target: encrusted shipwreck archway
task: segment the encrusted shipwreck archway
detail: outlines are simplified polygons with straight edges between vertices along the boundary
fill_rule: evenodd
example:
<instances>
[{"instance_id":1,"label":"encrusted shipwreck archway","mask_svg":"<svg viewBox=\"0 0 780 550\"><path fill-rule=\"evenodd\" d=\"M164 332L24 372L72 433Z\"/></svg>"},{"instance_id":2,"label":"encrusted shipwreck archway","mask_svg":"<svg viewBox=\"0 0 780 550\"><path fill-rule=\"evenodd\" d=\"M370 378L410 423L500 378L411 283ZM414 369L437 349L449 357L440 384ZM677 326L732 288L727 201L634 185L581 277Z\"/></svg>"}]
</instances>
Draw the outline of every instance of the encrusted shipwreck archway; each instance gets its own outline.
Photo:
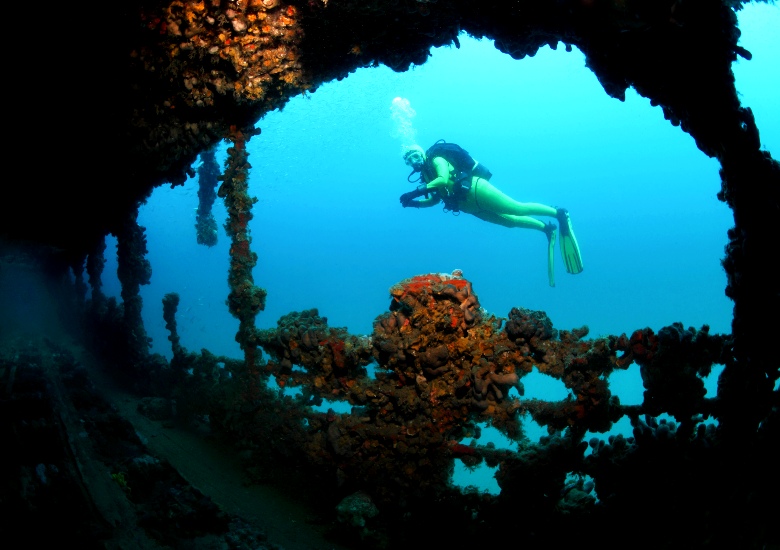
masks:
<instances>
[{"instance_id":1,"label":"encrusted shipwreck archway","mask_svg":"<svg viewBox=\"0 0 780 550\"><path fill-rule=\"evenodd\" d=\"M3 241L42 244L45 257L62 272L73 269L95 350L135 376L136 389L175 402L182 418L208 415L213 430L244 447L254 468L277 469L282 480L295 468L325 508L339 510L343 538L381 547L418 543L465 546L522 540L529 546L577 543L585 537L601 537L600 546L624 547L626 538L640 536L647 545L671 547L759 547L780 542L770 526L777 516L778 362L774 346L777 323L764 316L780 309L780 284L769 253L778 241L780 165L760 146L758 128L749 107L740 104L730 64L751 54L738 45L737 0L561 0L544 2L445 0L163 0L126 3L80 13L71 24L95 30L66 36L68 50L89 51L97 40L110 63L71 68L93 94L75 94L62 123L98 129L78 186L63 186L56 175L82 152L66 141L39 173L40 183L20 190L23 205L35 205L35 218L48 223L15 223L18 216L0 215ZM391 309L377 317L371 339L329 327L315 310L290 313L274 330L258 331L253 319L264 307L265 291L254 285L252 269L257 262L248 228L255 199L248 195L248 139L263 139L254 123L292 98L360 68L384 64L399 72L425 62L432 47L457 44L460 33L493 40L498 49L519 60L544 46L580 49L608 95L621 101L630 86L662 110L667 120L693 137L701 152L720 161L722 186L719 196L735 213L723 261L728 278L726 294L735 301L732 335L718 335L677 325L587 341L587 329L555 330L544 313L515 308L503 319L485 315L469 282L459 275L423 274L391 287ZM225 139L232 143L224 175L210 177L230 212L225 228L232 239L228 307L240 322L241 362L182 349L176 331L176 296L168 295L163 305L175 356L170 363L147 353L137 288L150 278L143 231L135 222L138 205L159 185L184 183L196 158ZM447 483L455 459L498 466L499 497L457 491ZM509 396L533 367L564 382L573 397L557 404ZM105 234L119 236L124 305L105 299L99 288ZM645 391L643 404L623 407L609 392L608 375L633 363L640 365ZM478 435L477 421L487 421L521 444L517 452L457 443L464 437ZM622 416L630 417L635 436L584 441L586 431L604 433ZM539 443L524 441L519 415L527 412L550 431ZM705 400L702 381L714 362L725 365L716 397ZM314 411L324 398L352 404L352 414ZM205 243L215 232L209 204L199 214ZM280 386L301 388L297 398L282 397L265 384L271 376ZM82 278L85 262L93 292L86 302ZM365 372L371 361L377 364L376 379ZM96 93L111 85L118 93ZM658 422L664 412L676 421ZM272 358L262 362L258 347ZM581 476L567 485L567 474Z\"/></svg>"}]
</instances>

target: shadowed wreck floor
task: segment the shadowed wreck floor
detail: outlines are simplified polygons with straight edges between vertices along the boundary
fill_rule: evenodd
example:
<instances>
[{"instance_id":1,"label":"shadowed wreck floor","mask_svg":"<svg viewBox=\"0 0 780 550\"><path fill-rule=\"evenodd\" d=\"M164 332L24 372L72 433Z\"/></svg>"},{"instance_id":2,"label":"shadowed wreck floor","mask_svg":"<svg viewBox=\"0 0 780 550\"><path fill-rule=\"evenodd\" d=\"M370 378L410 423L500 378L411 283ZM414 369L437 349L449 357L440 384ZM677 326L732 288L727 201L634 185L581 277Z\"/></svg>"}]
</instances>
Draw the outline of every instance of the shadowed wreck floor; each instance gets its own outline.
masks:
<instances>
[{"instance_id":1,"label":"shadowed wreck floor","mask_svg":"<svg viewBox=\"0 0 780 550\"><path fill-rule=\"evenodd\" d=\"M273 487L248 483L240 457L205 434L148 418L139 412L140 399L119 388L83 349L66 338L59 342L28 336L5 336L0 348L0 380L2 384L3 432L12 441L6 456L19 471L19 487L2 486L3 517L19 532L27 534L28 542L78 543L84 548L251 548L320 549L341 548L326 538L327 524L312 511ZM38 524L41 517L53 518L44 530ZM14 365L2 358L20 358ZM27 498L22 503L15 492Z\"/></svg>"}]
</instances>

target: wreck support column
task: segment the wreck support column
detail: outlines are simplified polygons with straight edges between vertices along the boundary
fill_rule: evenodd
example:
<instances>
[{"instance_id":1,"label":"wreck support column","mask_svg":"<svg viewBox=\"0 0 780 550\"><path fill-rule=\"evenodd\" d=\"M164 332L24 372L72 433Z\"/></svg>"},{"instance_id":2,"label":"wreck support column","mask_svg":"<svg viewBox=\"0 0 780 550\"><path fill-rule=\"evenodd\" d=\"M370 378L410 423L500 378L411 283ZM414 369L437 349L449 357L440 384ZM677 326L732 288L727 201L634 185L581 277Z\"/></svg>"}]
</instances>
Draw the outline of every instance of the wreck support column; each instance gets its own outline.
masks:
<instances>
[{"instance_id":1,"label":"wreck support column","mask_svg":"<svg viewBox=\"0 0 780 550\"><path fill-rule=\"evenodd\" d=\"M196 230L197 242L206 246L211 247L217 244L218 237L216 221L212 212L212 207L217 197L215 189L219 181L219 168L215 156L214 147L201 153L202 164L198 170L199 189L198 193L199 201L196 216Z\"/></svg>"},{"instance_id":2,"label":"wreck support column","mask_svg":"<svg viewBox=\"0 0 780 550\"><path fill-rule=\"evenodd\" d=\"M775 350L777 322L772 320L773 313L780 308L780 281L774 263L780 229L778 222L780 215L780 166L767 151L760 151L759 132L750 108L740 109L742 119L737 131L731 133L720 156L722 187L719 198L729 204L734 213L735 226L729 232L725 258L723 264L728 280L725 294L735 301L732 326L736 365L727 365L719 382L718 396L722 399L723 413L720 419L723 429L732 437L747 438L755 431L771 409L773 388L778 376L777 354Z\"/></svg>"},{"instance_id":3,"label":"wreck support column","mask_svg":"<svg viewBox=\"0 0 780 550\"><path fill-rule=\"evenodd\" d=\"M123 315L127 340L127 359L133 366L148 355L150 343L143 324L142 313L143 301L140 295L140 286L149 284L151 279L151 266L149 261L146 257L147 251L146 245L145 228L137 224L138 207L128 212L117 235L117 258L118 266L117 273L121 286L121 295L123 302Z\"/></svg>"},{"instance_id":4,"label":"wreck support column","mask_svg":"<svg viewBox=\"0 0 780 550\"><path fill-rule=\"evenodd\" d=\"M257 359L258 333L255 323L255 317L265 306L266 291L254 284L252 270L257 262L257 254L250 250L251 238L248 224L252 217L252 206L258 200L248 195L248 177L251 166L248 161L246 141L261 131L253 128L238 129L232 126L227 137L233 144L228 150L223 182L218 191L218 196L224 199L228 214L225 228L232 241L230 249L230 264L228 276L229 292L227 303L231 314L239 320L239 328L235 338L244 353L247 372L250 382L247 387L251 394L254 387L252 381L257 379Z\"/></svg>"}]
</instances>

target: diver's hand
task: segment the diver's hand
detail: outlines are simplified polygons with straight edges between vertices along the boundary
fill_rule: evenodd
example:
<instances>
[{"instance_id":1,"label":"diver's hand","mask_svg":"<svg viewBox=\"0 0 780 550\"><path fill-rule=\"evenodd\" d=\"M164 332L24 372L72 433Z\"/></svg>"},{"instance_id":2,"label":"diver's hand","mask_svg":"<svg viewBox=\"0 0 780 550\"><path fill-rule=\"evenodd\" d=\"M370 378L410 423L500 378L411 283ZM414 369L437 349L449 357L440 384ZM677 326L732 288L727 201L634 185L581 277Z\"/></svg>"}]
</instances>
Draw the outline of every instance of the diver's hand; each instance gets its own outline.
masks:
<instances>
[{"instance_id":1,"label":"diver's hand","mask_svg":"<svg viewBox=\"0 0 780 550\"><path fill-rule=\"evenodd\" d=\"M400 200L401 205L405 208L408 207L414 207L415 203L414 198L419 195L414 191L412 192L408 192L401 195Z\"/></svg>"}]
</instances>

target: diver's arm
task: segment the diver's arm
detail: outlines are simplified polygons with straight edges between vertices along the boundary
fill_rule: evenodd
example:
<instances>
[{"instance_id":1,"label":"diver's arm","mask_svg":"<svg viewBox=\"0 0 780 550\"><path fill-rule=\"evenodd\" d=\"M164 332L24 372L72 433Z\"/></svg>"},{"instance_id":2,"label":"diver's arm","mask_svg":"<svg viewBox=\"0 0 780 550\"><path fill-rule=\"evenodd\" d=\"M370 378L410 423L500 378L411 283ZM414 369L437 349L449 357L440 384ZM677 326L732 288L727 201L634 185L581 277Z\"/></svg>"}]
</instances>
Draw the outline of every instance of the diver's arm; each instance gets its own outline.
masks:
<instances>
[{"instance_id":1,"label":"diver's arm","mask_svg":"<svg viewBox=\"0 0 780 550\"><path fill-rule=\"evenodd\" d=\"M413 191L408 192L401 195L400 200L402 207L425 208L436 204L442 200L439 194L433 190L429 190L426 186L422 185ZM426 196L418 200L418 197Z\"/></svg>"},{"instance_id":2,"label":"diver's arm","mask_svg":"<svg viewBox=\"0 0 780 550\"><path fill-rule=\"evenodd\" d=\"M403 207L426 208L433 206L441 202L442 198L438 191L444 189L445 194L447 192L446 188L451 188L452 182L450 178L450 171L452 167L448 161L440 156L433 159L433 165L438 176L426 184L420 186L417 190L403 194L401 197L401 203ZM416 199L425 194L426 198Z\"/></svg>"},{"instance_id":3,"label":"diver's arm","mask_svg":"<svg viewBox=\"0 0 780 550\"><path fill-rule=\"evenodd\" d=\"M434 206L441 202L441 196L437 193L432 193L429 198L424 198L413 201L414 205L412 206L419 208L426 208Z\"/></svg>"},{"instance_id":4,"label":"diver's arm","mask_svg":"<svg viewBox=\"0 0 780 550\"><path fill-rule=\"evenodd\" d=\"M434 157L432 162L438 176L426 184L429 189L437 189L449 186L451 187L452 182L450 178L450 172L452 168L451 164L445 159L442 157Z\"/></svg>"}]
</instances>

